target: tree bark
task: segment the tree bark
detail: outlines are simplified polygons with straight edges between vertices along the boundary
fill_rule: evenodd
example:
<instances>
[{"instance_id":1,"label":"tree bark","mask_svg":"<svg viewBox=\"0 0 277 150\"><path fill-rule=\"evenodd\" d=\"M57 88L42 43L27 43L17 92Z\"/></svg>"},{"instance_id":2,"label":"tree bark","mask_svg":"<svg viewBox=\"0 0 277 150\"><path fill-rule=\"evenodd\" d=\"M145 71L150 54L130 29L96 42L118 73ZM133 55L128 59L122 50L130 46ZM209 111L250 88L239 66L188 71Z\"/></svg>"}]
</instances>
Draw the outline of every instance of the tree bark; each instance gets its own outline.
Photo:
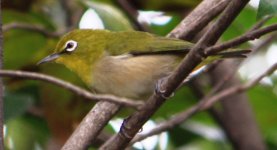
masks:
<instances>
[{"instance_id":1,"label":"tree bark","mask_svg":"<svg viewBox=\"0 0 277 150\"><path fill-rule=\"evenodd\" d=\"M98 135L108 122L116 113L120 108L120 105L109 102L108 102L102 101L104 102L98 102L91 110L86 116L75 130L67 141L62 148L62 150L81 150L88 149L88 146L94 141L95 141Z\"/></svg>"}]
</instances>

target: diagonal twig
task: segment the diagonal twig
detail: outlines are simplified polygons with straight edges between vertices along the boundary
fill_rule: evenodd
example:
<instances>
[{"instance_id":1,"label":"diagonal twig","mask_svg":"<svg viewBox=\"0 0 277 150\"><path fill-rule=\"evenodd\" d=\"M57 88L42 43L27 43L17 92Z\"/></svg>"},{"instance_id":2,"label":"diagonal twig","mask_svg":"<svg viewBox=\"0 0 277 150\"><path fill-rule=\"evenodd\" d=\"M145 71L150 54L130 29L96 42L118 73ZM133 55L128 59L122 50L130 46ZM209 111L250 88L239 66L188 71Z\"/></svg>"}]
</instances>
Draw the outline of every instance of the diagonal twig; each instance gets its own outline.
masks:
<instances>
[{"instance_id":1,"label":"diagonal twig","mask_svg":"<svg viewBox=\"0 0 277 150\"><path fill-rule=\"evenodd\" d=\"M260 29L258 29L248 32L245 34L239 37L229 41L225 42L221 44L209 47L205 50L206 55L212 55L217 53L225 49L227 49L241 44L250 40L253 40L258 38L263 35L277 30L277 24L274 24Z\"/></svg>"},{"instance_id":2,"label":"diagonal twig","mask_svg":"<svg viewBox=\"0 0 277 150\"><path fill-rule=\"evenodd\" d=\"M57 78L51 76L38 73L22 71L1 70L0 70L0 76L5 77L14 77L25 78L29 79L45 81L59 86L65 89L69 90L74 93L87 99L93 100L96 101L105 101L112 102L118 104L127 106L133 108L138 109L142 106L143 102L139 101L131 100L126 98L122 98L111 95L105 95L93 94L90 92L86 90L74 85L70 83Z\"/></svg>"},{"instance_id":3,"label":"diagonal twig","mask_svg":"<svg viewBox=\"0 0 277 150\"><path fill-rule=\"evenodd\" d=\"M181 23L168 34L169 37L179 38L180 39L184 39L188 41L191 41L199 31L206 27L208 23L222 12L222 11L227 5L230 1L228 0L211 0L209 1L204 1L191 12Z\"/></svg>"},{"instance_id":4,"label":"diagonal twig","mask_svg":"<svg viewBox=\"0 0 277 150\"><path fill-rule=\"evenodd\" d=\"M46 28L40 25L34 24L23 23L17 22L13 22L11 23L5 24L3 27L3 32L6 32L12 29L21 29L33 31L38 32L42 34L47 37L50 37L55 38L59 37L65 33L61 32L55 32L47 30Z\"/></svg>"}]
</instances>

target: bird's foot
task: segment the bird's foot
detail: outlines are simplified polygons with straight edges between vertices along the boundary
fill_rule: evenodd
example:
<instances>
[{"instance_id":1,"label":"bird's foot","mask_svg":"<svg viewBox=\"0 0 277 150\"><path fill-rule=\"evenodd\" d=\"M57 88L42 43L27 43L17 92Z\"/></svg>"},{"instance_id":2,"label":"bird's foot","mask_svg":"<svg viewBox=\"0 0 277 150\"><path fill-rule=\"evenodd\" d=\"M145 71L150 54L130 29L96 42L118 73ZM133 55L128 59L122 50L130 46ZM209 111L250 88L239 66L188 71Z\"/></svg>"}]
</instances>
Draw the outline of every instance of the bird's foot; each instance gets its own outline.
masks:
<instances>
[{"instance_id":1,"label":"bird's foot","mask_svg":"<svg viewBox=\"0 0 277 150\"><path fill-rule=\"evenodd\" d=\"M166 90L164 89L163 88L164 81L167 80L167 77L163 78L162 78L157 81L155 88L155 92L156 94L161 96L162 98L166 99L170 98L174 96L174 94L173 92L170 96L166 96Z\"/></svg>"},{"instance_id":2,"label":"bird's foot","mask_svg":"<svg viewBox=\"0 0 277 150\"><path fill-rule=\"evenodd\" d=\"M128 121L129 117L128 117L124 119L122 124L120 130L121 135L125 137L126 138L131 139L134 137L130 135L129 135L127 130L130 130L131 128L131 126L130 128L126 122Z\"/></svg>"}]
</instances>

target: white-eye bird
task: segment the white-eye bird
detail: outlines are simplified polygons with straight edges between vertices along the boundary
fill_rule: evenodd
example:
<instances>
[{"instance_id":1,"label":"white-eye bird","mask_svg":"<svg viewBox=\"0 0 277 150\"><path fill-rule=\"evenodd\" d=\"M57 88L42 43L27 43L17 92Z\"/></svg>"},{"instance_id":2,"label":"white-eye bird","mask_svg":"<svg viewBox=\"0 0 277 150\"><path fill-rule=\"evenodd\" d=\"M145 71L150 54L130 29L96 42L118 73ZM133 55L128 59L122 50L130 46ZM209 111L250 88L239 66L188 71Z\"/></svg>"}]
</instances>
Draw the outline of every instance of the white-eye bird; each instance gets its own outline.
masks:
<instances>
[{"instance_id":1,"label":"white-eye bird","mask_svg":"<svg viewBox=\"0 0 277 150\"><path fill-rule=\"evenodd\" d=\"M106 30L100 30L83 29L79 30L73 30L62 37L55 48L54 53L48 56L39 62L40 64L51 61L62 64L74 72L78 74L81 79L85 82L87 86L99 93L108 94L135 99L146 99L155 89L155 85L158 80L169 75L176 67L193 46L193 44L189 42L177 39L157 36L145 32L129 31L114 32ZM247 50L228 50L209 57L203 63L198 66L199 67L217 59L235 57L245 57L244 54L250 52Z\"/></svg>"}]
</instances>

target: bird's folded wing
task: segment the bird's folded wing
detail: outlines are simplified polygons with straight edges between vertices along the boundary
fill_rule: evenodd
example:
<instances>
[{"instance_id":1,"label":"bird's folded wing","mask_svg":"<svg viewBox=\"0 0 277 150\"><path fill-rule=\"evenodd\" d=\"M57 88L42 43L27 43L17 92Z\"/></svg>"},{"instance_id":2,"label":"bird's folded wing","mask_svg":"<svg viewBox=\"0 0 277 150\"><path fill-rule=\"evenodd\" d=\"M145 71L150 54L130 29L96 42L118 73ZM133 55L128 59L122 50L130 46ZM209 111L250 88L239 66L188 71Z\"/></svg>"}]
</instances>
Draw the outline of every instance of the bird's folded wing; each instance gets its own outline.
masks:
<instances>
[{"instance_id":1,"label":"bird's folded wing","mask_svg":"<svg viewBox=\"0 0 277 150\"><path fill-rule=\"evenodd\" d=\"M172 54L176 55L181 54L186 54L193 45L194 44L181 40L172 38L160 37L147 33L143 32L133 31L125 31L121 32L111 32L107 45L105 49L109 54L114 56L119 55L125 54L140 55L166 54Z\"/></svg>"}]
</instances>

